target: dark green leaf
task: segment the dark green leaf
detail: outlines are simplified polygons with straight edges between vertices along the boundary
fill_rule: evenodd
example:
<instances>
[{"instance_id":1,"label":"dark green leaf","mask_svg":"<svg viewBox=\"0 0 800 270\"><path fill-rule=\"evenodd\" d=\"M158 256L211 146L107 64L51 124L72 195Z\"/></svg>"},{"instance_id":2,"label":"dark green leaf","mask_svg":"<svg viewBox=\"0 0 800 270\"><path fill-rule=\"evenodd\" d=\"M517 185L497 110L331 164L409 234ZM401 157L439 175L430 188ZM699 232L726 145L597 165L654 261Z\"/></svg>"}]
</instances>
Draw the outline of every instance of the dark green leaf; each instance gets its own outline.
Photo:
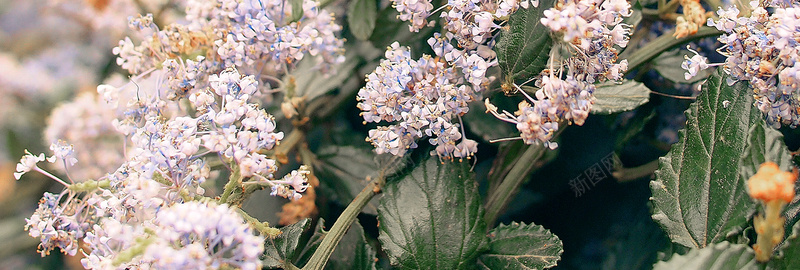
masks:
<instances>
[{"instance_id":1,"label":"dark green leaf","mask_svg":"<svg viewBox=\"0 0 800 270\"><path fill-rule=\"evenodd\" d=\"M301 236L310 226L310 219L304 219L294 224L281 228L281 234L273 239L267 239L265 245L265 257L262 262L264 267L269 268L283 268L287 263L291 263L294 259Z\"/></svg>"},{"instance_id":2,"label":"dark green leaf","mask_svg":"<svg viewBox=\"0 0 800 270\"><path fill-rule=\"evenodd\" d=\"M660 158L655 180L650 183L653 206L653 219L659 223L673 242L691 248L700 248L723 241L727 234L739 231L747 223L747 216L754 204L746 192L745 181L740 174L740 159L745 152L746 141L751 127L762 122L761 113L752 105L753 101L748 84L741 82L731 86L726 85L723 69L719 70L706 81L700 95L687 111L687 125L680 133L680 141L674 145L665 157Z\"/></svg>"},{"instance_id":3,"label":"dark green leaf","mask_svg":"<svg viewBox=\"0 0 800 270\"><path fill-rule=\"evenodd\" d=\"M508 22L510 29L501 33L495 48L497 55L499 65L505 77L504 83L513 83L517 81L523 81L537 75L540 71L544 69L548 59L551 46L550 30L539 22L544 11L552 7L554 2L553 0L541 0L536 8L531 6L527 9L521 8L511 15Z\"/></svg>"},{"instance_id":4,"label":"dark green leaf","mask_svg":"<svg viewBox=\"0 0 800 270\"><path fill-rule=\"evenodd\" d=\"M669 80L678 83L692 83L700 81L707 78L711 73L711 69L700 70L697 75L687 80L685 78L686 71L681 66L685 59L684 56L691 56L695 54L687 50L675 50L665 52L654 59L654 68L660 75Z\"/></svg>"},{"instance_id":5,"label":"dark green leaf","mask_svg":"<svg viewBox=\"0 0 800 270\"><path fill-rule=\"evenodd\" d=\"M649 101L650 90L643 84L635 81L627 80L620 84L612 82L608 82L597 85L594 95L596 99L591 111L592 114L610 114L632 110Z\"/></svg>"},{"instance_id":6,"label":"dark green leaf","mask_svg":"<svg viewBox=\"0 0 800 270\"><path fill-rule=\"evenodd\" d=\"M542 226L531 224L528 225L515 222L509 225L501 225L494 229L489 234L489 252L482 254L479 258L479 262L482 267L486 269L543 269L555 266L560 257L563 252L563 246L560 239Z\"/></svg>"},{"instance_id":7,"label":"dark green leaf","mask_svg":"<svg viewBox=\"0 0 800 270\"><path fill-rule=\"evenodd\" d=\"M378 209L379 229L379 239L392 264L405 269L465 269L475 265L475 259L485 246L486 240L486 226L482 218L483 212L475 181L468 162L445 161L441 163L437 158L430 158L403 178L387 184Z\"/></svg>"},{"instance_id":8,"label":"dark green leaf","mask_svg":"<svg viewBox=\"0 0 800 270\"><path fill-rule=\"evenodd\" d=\"M654 270L672 270L676 269L687 270L720 270L759 269L755 257L753 250L749 246L738 244L732 244L728 242L722 242L700 249L694 249L684 255L675 255L670 260L663 262L659 262L654 265Z\"/></svg>"},{"instance_id":9,"label":"dark green leaf","mask_svg":"<svg viewBox=\"0 0 800 270\"><path fill-rule=\"evenodd\" d=\"M382 156L376 156L372 149L359 148L351 146L327 146L317 151L317 157L320 162L316 164L317 173L321 176L321 183L324 189L330 190L331 198L345 205L351 202L355 197L368 183L367 179L376 179L379 175L381 168L385 168L384 173L388 176L404 167L404 163L400 162L382 162L376 159L385 158ZM366 214L377 215L377 200L373 200L361 210Z\"/></svg>"},{"instance_id":10,"label":"dark green leaf","mask_svg":"<svg viewBox=\"0 0 800 270\"><path fill-rule=\"evenodd\" d=\"M327 269L348 270L369 270L376 269L375 262L376 254L372 247L368 244L364 235L364 231L357 219L351 226L334 251L328 263Z\"/></svg>"},{"instance_id":11,"label":"dark green leaf","mask_svg":"<svg viewBox=\"0 0 800 270\"><path fill-rule=\"evenodd\" d=\"M374 30L377 17L377 8L375 0L351 0L348 9L348 15L347 20L351 31L355 37L361 40L366 40L370 38Z\"/></svg>"}]
</instances>

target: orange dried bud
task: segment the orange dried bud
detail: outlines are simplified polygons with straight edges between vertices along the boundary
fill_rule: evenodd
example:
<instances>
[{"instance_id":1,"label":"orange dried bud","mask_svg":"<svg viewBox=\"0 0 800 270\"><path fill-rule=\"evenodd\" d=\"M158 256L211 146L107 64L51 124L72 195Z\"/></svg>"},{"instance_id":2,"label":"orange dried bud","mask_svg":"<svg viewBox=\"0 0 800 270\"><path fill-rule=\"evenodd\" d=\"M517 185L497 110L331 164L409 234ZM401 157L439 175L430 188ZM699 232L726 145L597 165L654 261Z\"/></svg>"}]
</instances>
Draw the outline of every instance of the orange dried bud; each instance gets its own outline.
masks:
<instances>
[{"instance_id":1,"label":"orange dried bud","mask_svg":"<svg viewBox=\"0 0 800 270\"><path fill-rule=\"evenodd\" d=\"M780 170L777 164L773 162L766 162L761 165L757 173L750 178L747 183L750 196L753 198L766 202L777 200L782 200L787 203L791 202L795 194L794 184L797 179L797 175L793 173Z\"/></svg>"}]
</instances>

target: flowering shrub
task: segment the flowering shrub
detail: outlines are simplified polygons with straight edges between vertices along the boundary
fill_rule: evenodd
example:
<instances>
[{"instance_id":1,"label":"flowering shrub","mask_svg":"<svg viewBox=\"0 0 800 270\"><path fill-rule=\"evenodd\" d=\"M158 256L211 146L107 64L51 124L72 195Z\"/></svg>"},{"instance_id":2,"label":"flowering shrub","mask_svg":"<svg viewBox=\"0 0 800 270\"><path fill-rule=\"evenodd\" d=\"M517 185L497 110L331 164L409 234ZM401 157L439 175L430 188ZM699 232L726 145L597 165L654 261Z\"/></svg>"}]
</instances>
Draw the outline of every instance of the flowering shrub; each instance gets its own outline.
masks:
<instances>
[{"instance_id":1,"label":"flowering shrub","mask_svg":"<svg viewBox=\"0 0 800 270\"><path fill-rule=\"evenodd\" d=\"M1 239L8 240L0 259L7 264L67 265L89 269L476 269L543 269L551 267L621 269L682 269L688 266L721 269L793 269L800 254L800 199L797 195L797 126L800 121L798 45L800 38L800 1L723 2L707 0L631 1L621 0L261 0L107 1L41 0L0 5L0 103L4 144L0 158ZM34 248L43 259L29 258ZM28 22L13 28L9 21Z\"/></svg>"}]
</instances>

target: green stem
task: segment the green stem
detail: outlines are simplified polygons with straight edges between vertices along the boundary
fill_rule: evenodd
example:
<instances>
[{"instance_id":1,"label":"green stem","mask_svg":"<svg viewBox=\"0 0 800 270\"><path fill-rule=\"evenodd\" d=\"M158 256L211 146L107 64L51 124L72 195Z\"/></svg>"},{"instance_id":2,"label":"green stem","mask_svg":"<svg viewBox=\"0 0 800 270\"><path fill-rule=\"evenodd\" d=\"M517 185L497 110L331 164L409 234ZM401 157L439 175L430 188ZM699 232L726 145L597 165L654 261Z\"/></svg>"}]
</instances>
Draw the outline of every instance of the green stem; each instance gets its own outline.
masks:
<instances>
[{"instance_id":1,"label":"green stem","mask_svg":"<svg viewBox=\"0 0 800 270\"><path fill-rule=\"evenodd\" d=\"M674 30L665 34L658 38L648 43L642 47L629 54L627 50L621 54L619 58L628 60L628 72L636 69L645 63L653 59L665 51L676 46L698 39L721 34L722 32L713 27L702 26L695 35L689 36L683 38L677 39L673 37Z\"/></svg>"},{"instance_id":2,"label":"green stem","mask_svg":"<svg viewBox=\"0 0 800 270\"><path fill-rule=\"evenodd\" d=\"M329 258L335 249L341 239L355 220L364 207L375 195L379 193L385 182L384 176L379 176L376 180L367 185L355 198L347 207L324 237L321 243L302 270L320 270L324 268Z\"/></svg>"},{"instance_id":3,"label":"green stem","mask_svg":"<svg viewBox=\"0 0 800 270\"><path fill-rule=\"evenodd\" d=\"M249 224L264 235L270 238L277 237L281 232L279 229L268 226L270 225L266 222L262 222L246 213L245 211L240 208L236 208L237 213L239 213L245 220Z\"/></svg>"},{"instance_id":4,"label":"green stem","mask_svg":"<svg viewBox=\"0 0 800 270\"><path fill-rule=\"evenodd\" d=\"M228 183L224 187L223 192L220 198L219 203L227 203L228 199L233 192L235 188L240 186L242 182L242 177L240 173L239 168L232 161L233 166L232 167L232 171Z\"/></svg>"},{"instance_id":5,"label":"green stem","mask_svg":"<svg viewBox=\"0 0 800 270\"><path fill-rule=\"evenodd\" d=\"M546 147L541 144L535 144L529 146L516 162L512 166L512 168L494 192L489 195L486 205L486 210L484 218L487 224L493 224L499 216L516 194L521 186L528 178L529 174L535 166L537 160L540 159L546 150Z\"/></svg>"}]
</instances>

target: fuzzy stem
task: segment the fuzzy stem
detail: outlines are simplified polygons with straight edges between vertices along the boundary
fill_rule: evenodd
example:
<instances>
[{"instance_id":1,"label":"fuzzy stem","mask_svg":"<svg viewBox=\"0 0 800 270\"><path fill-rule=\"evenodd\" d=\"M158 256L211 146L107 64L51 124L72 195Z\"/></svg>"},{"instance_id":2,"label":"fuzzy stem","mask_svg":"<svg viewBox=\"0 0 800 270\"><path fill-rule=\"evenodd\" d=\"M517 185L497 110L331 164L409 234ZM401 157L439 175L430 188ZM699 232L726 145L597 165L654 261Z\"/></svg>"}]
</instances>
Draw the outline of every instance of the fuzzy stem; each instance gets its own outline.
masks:
<instances>
[{"instance_id":1,"label":"fuzzy stem","mask_svg":"<svg viewBox=\"0 0 800 270\"><path fill-rule=\"evenodd\" d=\"M379 176L376 180L367 185L355 198L347 207L339 217L331 228L324 237L321 243L307 263L302 269L305 270L320 270L324 268L329 258L344 235L367 203L376 195L380 192L385 182L384 176Z\"/></svg>"},{"instance_id":2,"label":"fuzzy stem","mask_svg":"<svg viewBox=\"0 0 800 270\"><path fill-rule=\"evenodd\" d=\"M219 200L220 203L227 203L228 199L233 192L235 188L240 186L242 182L242 177L239 168L235 163L231 165L232 171L228 183L224 187L223 192Z\"/></svg>"}]
</instances>

